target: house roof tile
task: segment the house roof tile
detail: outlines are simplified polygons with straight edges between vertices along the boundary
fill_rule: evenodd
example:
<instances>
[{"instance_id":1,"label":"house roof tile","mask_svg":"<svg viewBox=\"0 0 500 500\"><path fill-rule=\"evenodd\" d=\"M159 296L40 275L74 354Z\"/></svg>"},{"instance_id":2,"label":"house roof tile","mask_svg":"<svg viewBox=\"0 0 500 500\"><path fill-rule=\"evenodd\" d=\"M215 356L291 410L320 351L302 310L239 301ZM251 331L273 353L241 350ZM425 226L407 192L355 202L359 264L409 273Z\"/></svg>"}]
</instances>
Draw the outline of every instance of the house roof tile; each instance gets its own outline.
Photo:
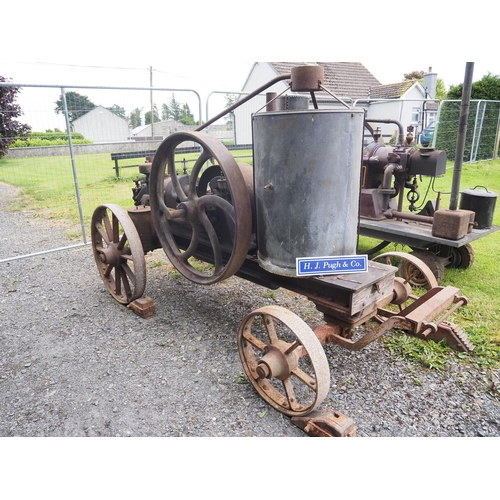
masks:
<instances>
[{"instance_id":1,"label":"house roof tile","mask_svg":"<svg viewBox=\"0 0 500 500\"><path fill-rule=\"evenodd\" d=\"M417 80L407 80L392 84L381 85L375 86L370 88L370 98L391 99L396 99L400 97L410 88L414 85Z\"/></svg>"}]
</instances>

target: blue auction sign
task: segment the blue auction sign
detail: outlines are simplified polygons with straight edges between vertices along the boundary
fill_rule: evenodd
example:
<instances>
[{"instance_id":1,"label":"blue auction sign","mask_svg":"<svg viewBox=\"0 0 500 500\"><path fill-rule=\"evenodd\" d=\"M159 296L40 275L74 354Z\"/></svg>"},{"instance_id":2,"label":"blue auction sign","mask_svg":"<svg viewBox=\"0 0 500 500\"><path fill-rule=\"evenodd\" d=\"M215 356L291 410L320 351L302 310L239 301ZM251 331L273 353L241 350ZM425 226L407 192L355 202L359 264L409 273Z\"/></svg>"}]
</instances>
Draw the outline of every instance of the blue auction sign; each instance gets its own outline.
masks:
<instances>
[{"instance_id":1,"label":"blue auction sign","mask_svg":"<svg viewBox=\"0 0 500 500\"><path fill-rule=\"evenodd\" d=\"M322 257L296 258L296 272L297 276L329 275L334 274L359 273L368 271L368 255L350 255L352 256Z\"/></svg>"}]
</instances>

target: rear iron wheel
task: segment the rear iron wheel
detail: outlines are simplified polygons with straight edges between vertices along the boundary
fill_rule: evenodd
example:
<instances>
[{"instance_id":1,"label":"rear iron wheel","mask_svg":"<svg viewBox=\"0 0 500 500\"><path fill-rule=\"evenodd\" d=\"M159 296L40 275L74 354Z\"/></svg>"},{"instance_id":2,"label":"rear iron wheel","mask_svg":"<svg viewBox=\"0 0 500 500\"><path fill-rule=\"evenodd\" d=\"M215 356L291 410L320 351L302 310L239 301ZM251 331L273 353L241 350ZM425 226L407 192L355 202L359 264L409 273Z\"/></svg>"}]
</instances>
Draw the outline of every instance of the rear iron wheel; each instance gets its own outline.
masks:
<instances>
[{"instance_id":1,"label":"rear iron wheel","mask_svg":"<svg viewBox=\"0 0 500 500\"><path fill-rule=\"evenodd\" d=\"M111 295L120 303L127 304L141 297L144 293L146 282L146 267L143 249L139 235L135 226L126 211L118 205L110 204L97 207L93 215L91 225L91 234L94 257L102 280Z\"/></svg>"}]
</instances>

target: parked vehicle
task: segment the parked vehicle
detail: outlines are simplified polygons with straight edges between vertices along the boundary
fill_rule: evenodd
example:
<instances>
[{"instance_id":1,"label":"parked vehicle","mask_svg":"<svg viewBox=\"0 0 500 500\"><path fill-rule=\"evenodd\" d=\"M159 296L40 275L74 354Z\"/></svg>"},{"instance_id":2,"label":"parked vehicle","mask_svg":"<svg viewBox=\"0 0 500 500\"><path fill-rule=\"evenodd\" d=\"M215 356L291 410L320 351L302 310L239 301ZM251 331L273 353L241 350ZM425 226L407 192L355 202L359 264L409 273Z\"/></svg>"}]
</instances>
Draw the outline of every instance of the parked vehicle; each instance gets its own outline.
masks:
<instances>
[{"instance_id":1,"label":"parked vehicle","mask_svg":"<svg viewBox=\"0 0 500 500\"><path fill-rule=\"evenodd\" d=\"M424 147L428 147L431 143L435 128L436 122L437 121L433 120L423 130L423 131L420 137L420 144Z\"/></svg>"}]
</instances>

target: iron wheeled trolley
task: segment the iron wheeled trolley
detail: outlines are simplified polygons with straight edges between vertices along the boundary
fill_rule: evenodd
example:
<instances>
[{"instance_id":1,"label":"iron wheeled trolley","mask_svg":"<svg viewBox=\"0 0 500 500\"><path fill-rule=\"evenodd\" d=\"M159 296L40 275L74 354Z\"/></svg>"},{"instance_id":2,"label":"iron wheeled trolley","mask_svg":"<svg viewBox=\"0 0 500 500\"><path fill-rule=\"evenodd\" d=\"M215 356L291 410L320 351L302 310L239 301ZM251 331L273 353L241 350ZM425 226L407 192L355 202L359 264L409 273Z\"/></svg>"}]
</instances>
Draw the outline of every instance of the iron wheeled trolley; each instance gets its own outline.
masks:
<instances>
[{"instance_id":1,"label":"iron wheeled trolley","mask_svg":"<svg viewBox=\"0 0 500 500\"><path fill-rule=\"evenodd\" d=\"M296 257L308 258L352 256L356 253L364 112L350 108L274 110L266 110L253 116L254 166L237 162L222 143L200 130L169 135L159 146L152 162L139 166L144 177L133 190L135 206L125 210L116 205L100 205L94 212L91 231L94 256L102 279L110 294L118 301L148 315L154 308L144 295L146 284L145 253L161 247L175 268L186 278L200 285L217 283L234 275L271 289L285 288L310 299L324 316L324 323L313 330L293 312L277 306L267 306L249 313L243 320L237 333L239 355L248 379L259 394L278 411L297 418L312 414L324 400L330 388L330 371L322 344L334 342L350 350L361 349L393 328L399 328L425 339L446 340L452 347L467 352L474 348L464 333L446 319L467 301L455 287L439 287L427 264L408 254L396 255L407 263L404 277L396 276L401 270L386 263L387 254L368 262L364 273L297 276ZM322 67L296 67L289 76L292 91L313 93L324 89ZM176 173L175 150L187 143L199 150L190 173ZM411 283L424 286L428 291L420 298L413 294Z\"/></svg>"}]
</instances>

